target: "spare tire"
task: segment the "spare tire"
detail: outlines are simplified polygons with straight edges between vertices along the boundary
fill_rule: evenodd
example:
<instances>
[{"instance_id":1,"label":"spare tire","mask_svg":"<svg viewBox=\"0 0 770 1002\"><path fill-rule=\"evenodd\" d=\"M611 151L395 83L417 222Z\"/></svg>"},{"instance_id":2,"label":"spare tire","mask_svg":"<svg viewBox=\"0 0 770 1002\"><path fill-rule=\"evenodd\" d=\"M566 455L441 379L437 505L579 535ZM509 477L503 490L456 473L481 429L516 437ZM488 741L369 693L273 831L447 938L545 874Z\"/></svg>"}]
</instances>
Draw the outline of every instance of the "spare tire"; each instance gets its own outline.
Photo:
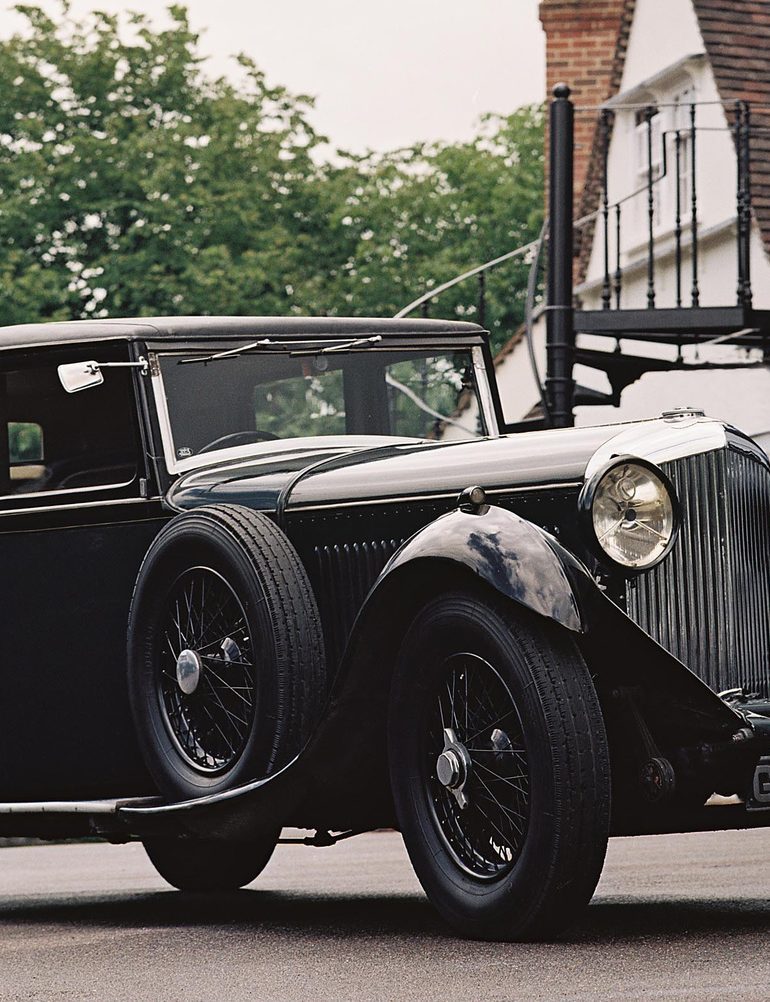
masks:
<instances>
[{"instance_id":1,"label":"spare tire","mask_svg":"<svg viewBox=\"0 0 770 1002\"><path fill-rule=\"evenodd\" d=\"M153 541L140 568L131 604L128 635L128 686L132 712L144 760L161 793L174 801L215 793L271 774L300 752L319 715L327 687L323 638L316 602L305 569L286 535L266 516L236 505L213 505L181 514L168 523Z\"/></svg>"}]
</instances>

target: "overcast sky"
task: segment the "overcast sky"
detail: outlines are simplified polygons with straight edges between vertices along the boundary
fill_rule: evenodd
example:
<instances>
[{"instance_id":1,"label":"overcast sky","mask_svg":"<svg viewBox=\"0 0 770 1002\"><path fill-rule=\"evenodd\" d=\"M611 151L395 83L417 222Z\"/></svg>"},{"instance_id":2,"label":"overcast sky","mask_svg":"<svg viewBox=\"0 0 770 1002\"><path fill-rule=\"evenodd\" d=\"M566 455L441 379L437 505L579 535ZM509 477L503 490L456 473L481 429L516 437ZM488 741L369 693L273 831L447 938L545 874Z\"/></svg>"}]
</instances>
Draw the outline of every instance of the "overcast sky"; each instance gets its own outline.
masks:
<instances>
[{"instance_id":1,"label":"overcast sky","mask_svg":"<svg viewBox=\"0 0 770 1002\"><path fill-rule=\"evenodd\" d=\"M521 105L544 99L544 41L537 17L537 0L358 0L188 0L192 26L203 33L202 49L210 58L211 73L228 73L231 55L244 50L267 72L269 81L318 98L312 123L337 146L353 150L392 148L422 139L464 139L472 136L477 116L486 111L508 113ZM72 0L72 10L77 14L96 8L116 12L127 8L146 12L163 25L167 1L159 0ZM22 23L5 0L0 0L0 37L7 37ZM37 0L50 13L60 10L56 0Z\"/></svg>"}]
</instances>

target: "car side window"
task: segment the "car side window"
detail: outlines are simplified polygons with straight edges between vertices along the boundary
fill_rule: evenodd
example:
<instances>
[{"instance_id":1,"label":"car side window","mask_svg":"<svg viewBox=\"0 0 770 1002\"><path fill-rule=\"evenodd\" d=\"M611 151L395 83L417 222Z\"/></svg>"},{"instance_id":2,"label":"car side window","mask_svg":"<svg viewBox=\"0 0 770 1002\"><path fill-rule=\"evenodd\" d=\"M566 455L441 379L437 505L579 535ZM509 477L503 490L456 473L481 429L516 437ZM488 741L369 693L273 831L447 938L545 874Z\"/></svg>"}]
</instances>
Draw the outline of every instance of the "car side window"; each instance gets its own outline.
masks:
<instances>
[{"instance_id":1,"label":"car side window","mask_svg":"<svg viewBox=\"0 0 770 1002\"><path fill-rule=\"evenodd\" d=\"M66 393L58 379L57 364L20 365L0 373L0 420L6 427L0 458L0 495L20 495L129 484L137 475L138 459L130 369L112 369L102 385L73 394Z\"/></svg>"},{"instance_id":2,"label":"car side window","mask_svg":"<svg viewBox=\"0 0 770 1002\"><path fill-rule=\"evenodd\" d=\"M447 427L454 429L455 437L471 439L483 434L478 411L469 411L474 392L474 384L470 369L472 357L466 352L445 352L428 355L420 355L387 365L385 370L391 433L437 440L442 438Z\"/></svg>"}]
</instances>

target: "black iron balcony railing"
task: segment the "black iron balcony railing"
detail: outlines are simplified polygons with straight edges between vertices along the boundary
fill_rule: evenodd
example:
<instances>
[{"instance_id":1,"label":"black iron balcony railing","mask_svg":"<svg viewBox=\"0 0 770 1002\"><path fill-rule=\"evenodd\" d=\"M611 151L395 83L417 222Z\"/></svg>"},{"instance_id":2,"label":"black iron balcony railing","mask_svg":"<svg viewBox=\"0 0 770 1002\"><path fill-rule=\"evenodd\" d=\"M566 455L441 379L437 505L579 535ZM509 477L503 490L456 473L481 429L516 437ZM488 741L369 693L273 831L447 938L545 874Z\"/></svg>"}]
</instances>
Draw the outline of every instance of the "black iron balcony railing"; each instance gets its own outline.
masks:
<instances>
[{"instance_id":1,"label":"black iron balcony railing","mask_svg":"<svg viewBox=\"0 0 770 1002\"><path fill-rule=\"evenodd\" d=\"M477 287L476 320L486 324L486 276L492 270L523 256L530 261L525 324L530 360L541 400L541 417L520 426L573 424L575 405L597 403L618 405L624 389L649 371L743 368L769 363L770 355L770 310L754 309L752 290L752 137L770 135L770 129L753 124L750 103L743 101L723 106L728 120L725 126L700 123L708 103L694 102L665 105L619 105L580 110L598 116L600 165L596 208L576 221L573 217L574 110L568 86L558 86L550 107L550 153L547 288L545 303L538 308L546 315L547 370L544 384L536 364L531 335L546 226L540 239L473 268L426 292L399 312L402 317L420 308L425 317L432 303L458 284L475 280ZM736 295L723 304L703 305L701 288L703 226L698 181L703 177L702 146L706 133L730 133L735 161L735 210L733 218L736 277ZM645 154L636 173L643 182L613 201L610 156L612 134L620 113L635 114L635 136ZM582 230L589 243L600 240L602 274L597 277L599 308L588 309L573 300L573 278L578 269L573 232ZM685 360L682 350L686 345L704 346L718 343L762 349L761 361L740 359ZM673 248L674 301L663 306L657 289L662 242ZM575 385L575 363L605 372L611 387L608 394ZM676 346L675 357L630 354L621 347L629 339ZM630 306L630 273L647 268L642 306ZM606 351L575 344L578 333L614 338L614 350ZM673 127L661 129L661 112L675 110ZM639 240L639 219L645 217L643 245ZM724 161L707 166L711 171L725 171ZM640 298L636 280L635 298Z\"/></svg>"},{"instance_id":2,"label":"black iron balcony railing","mask_svg":"<svg viewBox=\"0 0 770 1002\"><path fill-rule=\"evenodd\" d=\"M600 115L600 132L602 141L601 204L599 211L602 232L604 273L601 298L603 309L622 309L623 269L621 262L623 240L623 213L644 197L646 201L647 230L646 237L647 307L654 310L656 302L656 220L659 190L665 185L672 187L675 194L670 222L674 237L675 308L684 306L686 277L683 265L683 245L687 236L690 254L689 283L689 307L700 307L699 267L698 164L699 139L706 133L732 133L736 164L736 240L737 286L736 305L750 308L752 304L750 243L751 237L751 110L748 102L737 101L726 111L733 120L725 128L698 124L698 110L713 103L705 102L647 105L618 105L602 108ZM645 180L643 184L611 203L609 198L610 182L609 154L615 119L622 113L636 115L644 134L645 165L641 170ZM672 109L684 124L661 131L653 129L658 116Z\"/></svg>"}]
</instances>

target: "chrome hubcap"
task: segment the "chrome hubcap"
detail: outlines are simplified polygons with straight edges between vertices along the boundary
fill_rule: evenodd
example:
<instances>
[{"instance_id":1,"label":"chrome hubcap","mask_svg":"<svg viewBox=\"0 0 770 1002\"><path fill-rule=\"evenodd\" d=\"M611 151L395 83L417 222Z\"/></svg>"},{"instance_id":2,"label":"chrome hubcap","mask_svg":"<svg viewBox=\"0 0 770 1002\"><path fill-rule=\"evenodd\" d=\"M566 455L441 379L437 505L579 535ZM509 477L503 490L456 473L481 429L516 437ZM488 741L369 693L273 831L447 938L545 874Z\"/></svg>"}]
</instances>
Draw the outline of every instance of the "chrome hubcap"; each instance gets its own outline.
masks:
<instances>
[{"instance_id":1,"label":"chrome hubcap","mask_svg":"<svg viewBox=\"0 0 770 1002\"><path fill-rule=\"evenodd\" d=\"M439 782L452 793L460 807L464 809L469 803L468 798L464 791L471 769L471 759L465 747L459 740L453 728L445 728L443 732L444 738L444 749L438 757L436 765L436 772Z\"/></svg>"},{"instance_id":2,"label":"chrome hubcap","mask_svg":"<svg viewBox=\"0 0 770 1002\"><path fill-rule=\"evenodd\" d=\"M451 788L455 788L460 784L461 778L461 764L455 752L451 750L442 752L437 761L437 775L440 782L446 787Z\"/></svg>"},{"instance_id":3,"label":"chrome hubcap","mask_svg":"<svg viewBox=\"0 0 770 1002\"><path fill-rule=\"evenodd\" d=\"M176 677L179 688L184 695L192 695L196 690L200 681L201 671L201 659L197 652L189 649L184 649L179 654L176 664Z\"/></svg>"}]
</instances>

